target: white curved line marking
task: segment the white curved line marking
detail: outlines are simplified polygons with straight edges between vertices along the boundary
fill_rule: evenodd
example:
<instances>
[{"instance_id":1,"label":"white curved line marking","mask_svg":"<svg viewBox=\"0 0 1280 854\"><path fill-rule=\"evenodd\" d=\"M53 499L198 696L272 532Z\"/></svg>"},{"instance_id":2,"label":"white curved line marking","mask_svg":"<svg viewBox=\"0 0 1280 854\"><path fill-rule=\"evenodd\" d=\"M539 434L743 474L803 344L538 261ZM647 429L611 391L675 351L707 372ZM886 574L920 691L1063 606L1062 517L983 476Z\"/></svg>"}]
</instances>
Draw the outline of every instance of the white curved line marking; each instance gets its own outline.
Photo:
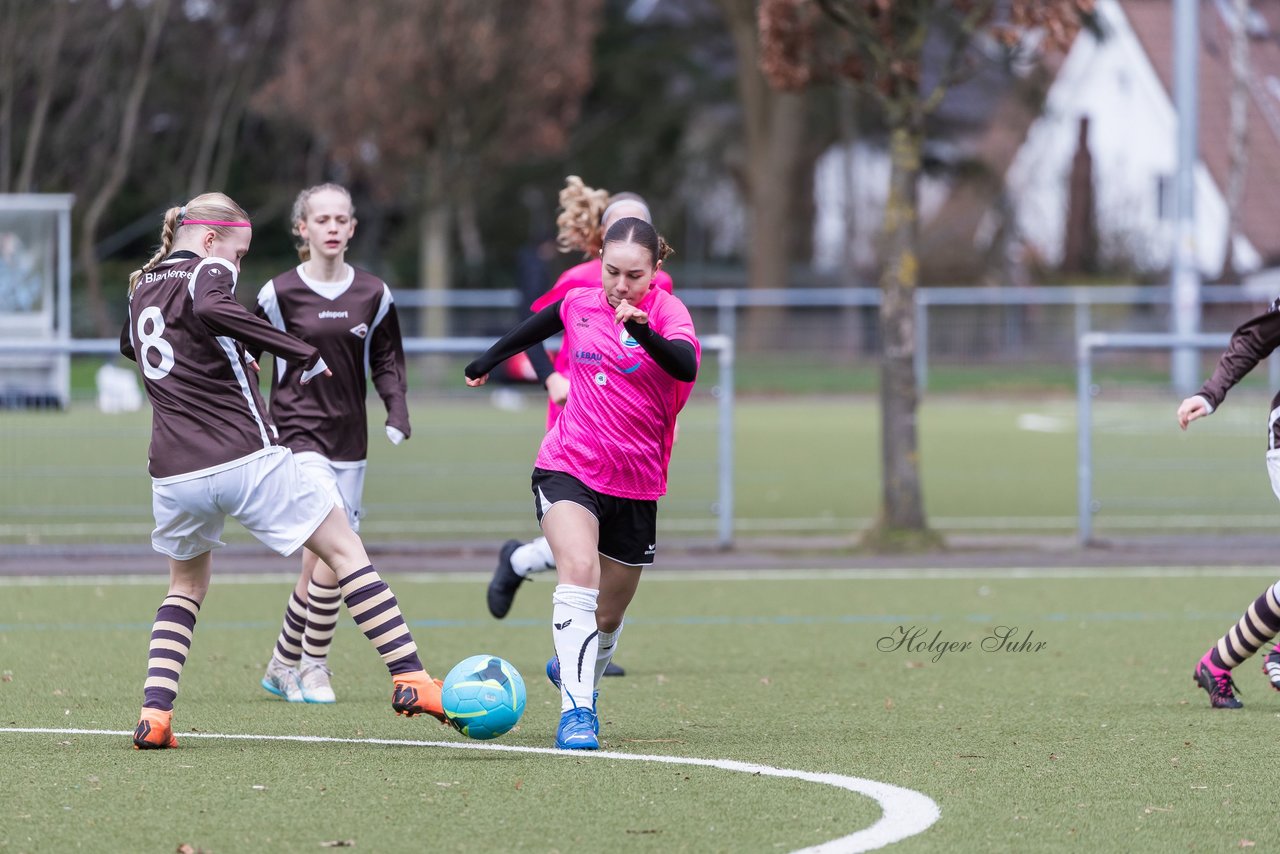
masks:
<instances>
[{"instance_id":1,"label":"white curved line marking","mask_svg":"<svg viewBox=\"0 0 1280 854\"><path fill-rule=\"evenodd\" d=\"M561 755L709 767L756 775L796 779L833 786L870 797L881 806L883 816L870 827L802 850L802 854L849 854L874 850L923 832L940 818L940 809L932 799L916 791L867 779L836 774L809 772L729 760L622 753L609 751L584 751L466 742L306 736L197 733L180 733L181 738L223 739L425 747ZM3 727L0 733L131 736L133 732L66 728L37 728Z\"/></svg>"}]
</instances>

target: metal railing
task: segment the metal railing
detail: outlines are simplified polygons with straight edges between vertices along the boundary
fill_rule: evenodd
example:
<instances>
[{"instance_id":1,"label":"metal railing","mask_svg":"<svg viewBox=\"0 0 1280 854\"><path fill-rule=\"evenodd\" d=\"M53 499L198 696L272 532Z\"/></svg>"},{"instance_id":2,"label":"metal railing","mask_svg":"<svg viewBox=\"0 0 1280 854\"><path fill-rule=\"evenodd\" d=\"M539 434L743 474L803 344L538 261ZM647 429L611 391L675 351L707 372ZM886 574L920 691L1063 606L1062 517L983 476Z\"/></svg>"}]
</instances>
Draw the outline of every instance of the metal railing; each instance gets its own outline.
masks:
<instances>
[{"instance_id":1,"label":"metal railing","mask_svg":"<svg viewBox=\"0 0 1280 854\"><path fill-rule=\"evenodd\" d=\"M931 355L931 330L947 328L947 320L936 318L943 309L1059 307L1071 309L1071 342L1095 330L1095 311L1107 307L1172 309L1171 288L1165 285L1093 285L1089 286L1000 287L918 287L915 308L916 342L914 361L920 391L928 389ZM878 309L881 302L881 289L869 287L847 288L802 287L765 289L680 289L679 298L692 310L713 312L716 332L737 339L740 313L753 308L812 309ZM467 310L516 311L524 309L517 291L510 290L394 291L397 304L402 310ZM1207 306L1240 306L1242 317L1255 313L1274 297L1255 288L1236 285L1216 285L1202 289L1202 302ZM1068 357L1069 347L1058 358Z\"/></svg>"},{"instance_id":2,"label":"metal railing","mask_svg":"<svg viewBox=\"0 0 1280 854\"><path fill-rule=\"evenodd\" d=\"M716 353L720 379L710 392L716 400L717 417L716 498L713 508L716 519L717 543L722 548L731 548L734 536L734 368L734 343L732 337L722 334L699 336L703 352ZM119 354L118 340L101 338L58 341L0 341L0 354L73 355L115 356ZM465 355L481 353L495 342L493 337L465 337L438 339L412 337L403 340L406 355Z\"/></svg>"}]
</instances>

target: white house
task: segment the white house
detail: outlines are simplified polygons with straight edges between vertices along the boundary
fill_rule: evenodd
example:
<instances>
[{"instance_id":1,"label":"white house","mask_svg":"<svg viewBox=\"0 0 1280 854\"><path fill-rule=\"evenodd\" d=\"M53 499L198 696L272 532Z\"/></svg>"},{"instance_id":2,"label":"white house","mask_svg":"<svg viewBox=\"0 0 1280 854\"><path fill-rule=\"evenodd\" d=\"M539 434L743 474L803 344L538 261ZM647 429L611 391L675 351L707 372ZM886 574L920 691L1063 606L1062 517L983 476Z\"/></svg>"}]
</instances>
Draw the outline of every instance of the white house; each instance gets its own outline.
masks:
<instances>
[{"instance_id":1,"label":"white house","mask_svg":"<svg viewBox=\"0 0 1280 854\"><path fill-rule=\"evenodd\" d=\"M1176 116L1172 96L1174 4L1168 0L1097 0L1102 38L1082 29L1066 56L1050 58L1054 71L1042 114L1033 115L1018 105L1008 84L987 83L985 97L970 86L969 103L960 105L975 115L973 127L948 139L953 162L981 163L991 177L984 186L965 185L964 179L927 179L921 187L921 232L925 252L942 248L991 258L996 235L1019 242L1050 266L1062 261L1068 208L1068 188L1082 117L1089 120L1087 140L1092 162L1097 233L1105 261L1129 261L1136 269L1157 272L1170 267L1175 210ZM1241 272L1280 265L1280 38L1280 0L1254 0L1251 20L1248 163L1233 261ZM1203 276L1217 276L1224 263L1227 235L1225 189L1229 172L1230 0L1200 0L1199 127L1200 162L1196 170L1195 253ZM833 270L845 256L845 200L852 198L856 217L855 258L866 267L880 221L889 170L883 149L860 145L851 149L834 147L819 161L815 184L815 264Z\"/></svg>"}]
</instances>

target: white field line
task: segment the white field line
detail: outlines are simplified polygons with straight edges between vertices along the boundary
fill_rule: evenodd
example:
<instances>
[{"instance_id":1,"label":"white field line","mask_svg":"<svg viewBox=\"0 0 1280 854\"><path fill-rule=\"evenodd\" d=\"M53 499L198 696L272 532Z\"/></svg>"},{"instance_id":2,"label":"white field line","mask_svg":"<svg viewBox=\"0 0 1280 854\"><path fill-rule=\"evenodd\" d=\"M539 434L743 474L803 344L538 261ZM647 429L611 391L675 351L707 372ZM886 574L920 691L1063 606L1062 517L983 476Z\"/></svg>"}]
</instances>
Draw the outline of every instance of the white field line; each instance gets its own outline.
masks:
<instances>
[{"instance_id":1,"label":"white field line","mask_svg":"<svg viewBox=\"0 0 1280 854\"><path fill-rule=\"evenodd\" d=\"M773 581L784 582L817 581L946 580L1118 580L1144 578L1280 578L1280 568L1269 566L1193 566L1156 567L1008 567L981 569L921 568L826 568L691 570L645 570L645 583L705 581ZM157 570L155 574L0 576L0 587L166 586L168 574ZM387 573L393 584L488 583L489 572ZM294 584L296 573L214 574L213 586Z\"/></svg>"},{"instance_id":2,"label":"white field line","mask_svg":"<svg viewBox=\"0 0 1280 854\"><path fill-rule=\"evenodd\" d=\"M198 733L183 733L182 739L193 738L314 743L357 744L475 750L621 760L707 767L753 775L795 779L832 786L869 797L880 805L883 815L870 827L802 850L807 854L850 854L878 849L922 832L935 823L940 816L940 808L931 798L913 790L868 779L837 774L800 771L732 760L622 753L609 751L583 751L481 743L382 739L362 739L303 736ZM25 734L129 736L132 732L67 728L37 728L3 727L0 733Z\"/></svg>"}]
</instances>

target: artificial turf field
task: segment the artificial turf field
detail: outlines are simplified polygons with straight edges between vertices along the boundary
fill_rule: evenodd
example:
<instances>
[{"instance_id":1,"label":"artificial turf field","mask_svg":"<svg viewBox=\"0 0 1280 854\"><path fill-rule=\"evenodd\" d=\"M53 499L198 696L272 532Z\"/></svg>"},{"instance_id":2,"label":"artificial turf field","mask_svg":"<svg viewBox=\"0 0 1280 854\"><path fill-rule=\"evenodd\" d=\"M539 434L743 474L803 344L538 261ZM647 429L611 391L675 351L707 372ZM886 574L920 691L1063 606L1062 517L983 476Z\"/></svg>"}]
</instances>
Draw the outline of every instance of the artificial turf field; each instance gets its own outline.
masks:
<instances>
[{"instance_id":1,"label":"artificial turf field","mask_svg":"<svg viewBox=\"0 0 1280 854\"><path fill-rule=\"evenodd\" d=\"M773 770L860 778L918 792L938 805L939 819L891 848L902 851L1040 851L1263 850L1275 841L1273 746L1280 701L1252 661L1238 671L1245 709L1214 711L1191 681L1192 664L1275 576L1275 569L1160 569L837 572L782 569L764 574L649 573L632 608L618 657L629 675L605 681L601 701L605 750L625 756L452 749L469 741L429 720L396 718L389 708L389 679L374 653L345 616L332 651L339 701L334 707L291 705L272 699L258 685L290 584L284 577L218 577L202 612L174 718L180 749L142 753L131 750L150 624L163 592L163 579L0 580L0 748L0 851L173 851L184 844L205 852L310 851L349 842L362 851L445 850L786 851L829 843L829 850L860 850L874 824L885 839L930 819L896 801L885 807L863 794ZM547 584L526 585L507 621L495 622L483 611L484 576L389 576L431 669L441 674L464 656L485 650L508 658L526 677L530 703L519 727L491 745L548 749L557 717L557 695L540 674L549 648ZM943 653L895 645L914 626L928 640L973 644ZM1021 651L981 649L1002 627L1016 627ZM656 757L745 762L765 769L665 764ZM272 741L252 736L306 736L350 741ZM362 738L442 744L374 744Z\"/></svg>"}]
</instances>

